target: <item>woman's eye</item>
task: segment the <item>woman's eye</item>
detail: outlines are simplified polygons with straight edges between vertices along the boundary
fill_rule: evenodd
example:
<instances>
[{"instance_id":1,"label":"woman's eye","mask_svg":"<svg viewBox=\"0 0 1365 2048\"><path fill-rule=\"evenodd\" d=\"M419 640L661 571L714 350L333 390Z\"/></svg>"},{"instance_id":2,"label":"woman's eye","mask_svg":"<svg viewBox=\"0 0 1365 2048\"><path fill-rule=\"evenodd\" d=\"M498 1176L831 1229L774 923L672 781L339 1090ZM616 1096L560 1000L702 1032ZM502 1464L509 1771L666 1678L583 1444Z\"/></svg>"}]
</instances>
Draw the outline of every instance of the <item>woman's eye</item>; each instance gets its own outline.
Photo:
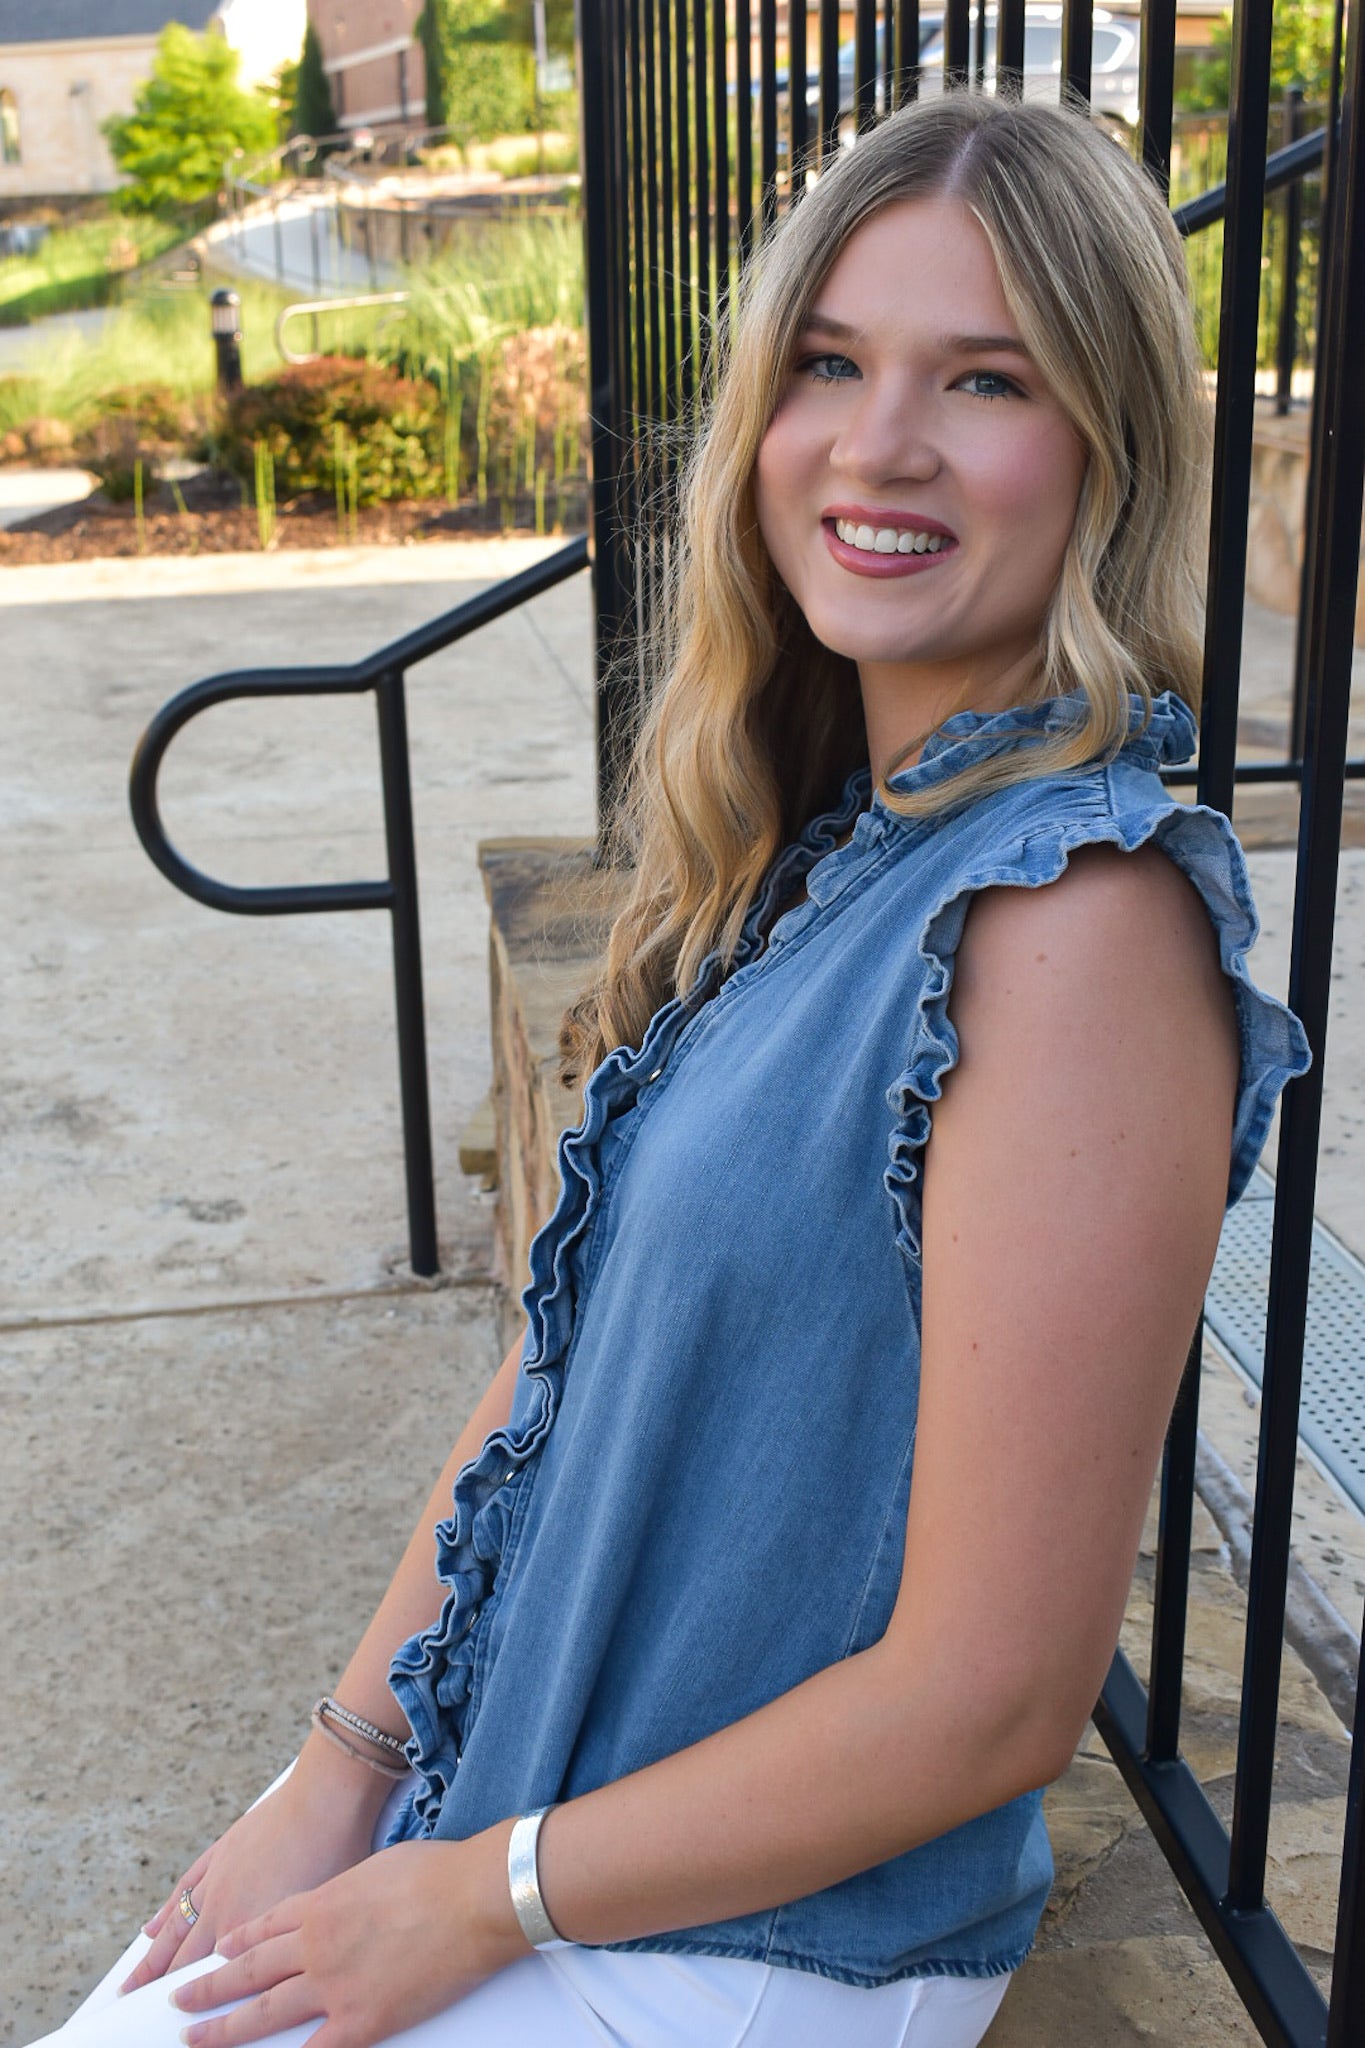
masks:
<instances>
[{"instance_id":1,"label":"woman's eye","mask_svg":"<svg viewBox=\"0 0 1365 2048\"><path fill-rule=\"evenodd\" d=\"M816 383L829 383L846 380L859 374L856 365L846 356L826 353L822 354L809 354L798 359L796 366L798 373L806 376Z\"/></svg>"},{"instance_id":2,"label":"woman's eye","mask_svg":"<svg viewBox=\"0 0 1365 2048\"><path fill-rule=\"evenodd\" d=\"M978 370L969 373L959 382L965 386L976 385L980 387L972 395L988 399L1018 395L1019 387L1003 373L992 370Z\"/></svg>"}]
</instances>

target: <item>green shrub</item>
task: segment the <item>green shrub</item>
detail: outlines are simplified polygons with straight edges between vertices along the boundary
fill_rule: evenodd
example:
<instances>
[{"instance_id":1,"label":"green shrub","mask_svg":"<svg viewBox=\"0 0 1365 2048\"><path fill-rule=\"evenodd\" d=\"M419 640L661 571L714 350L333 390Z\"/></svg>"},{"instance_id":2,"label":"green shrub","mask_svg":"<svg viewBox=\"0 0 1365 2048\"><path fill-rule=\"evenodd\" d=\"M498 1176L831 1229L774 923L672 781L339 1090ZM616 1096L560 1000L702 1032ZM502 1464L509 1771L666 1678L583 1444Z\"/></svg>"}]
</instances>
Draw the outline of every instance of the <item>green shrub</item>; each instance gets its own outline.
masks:
<instances>
[{"instance_id":1,"label":"green shrub","mask_svg":"<svg viewBox=\"0 0 1365 2048\"><path fill-rule=\"evenodd\" d=\"M443 415L435 387L368 360L324 356L313 362L288 367L276 377L239 393L228 405L219 434L219 455L240 477L255 479L260 442L269 450L280 498L337 490L339 449L349 478L353 464L357 504L371 505L393 499L437 496L443 483Z\"/></svg>"},{"instance_id":2,"label":"green shrub","mask_svg":"<svg viewBox=\"0 0 1365 2048\"><path fill-rule=\"evenodd\" d=\"M166 461L204 441L204 424L193 406L166 385L131 387L105 395L83 422L75 438L74 453L77 460L99 478L107 497L117 502L133 497L139 463L145 484L156 482Z\"/></svg>"}]
</instances>

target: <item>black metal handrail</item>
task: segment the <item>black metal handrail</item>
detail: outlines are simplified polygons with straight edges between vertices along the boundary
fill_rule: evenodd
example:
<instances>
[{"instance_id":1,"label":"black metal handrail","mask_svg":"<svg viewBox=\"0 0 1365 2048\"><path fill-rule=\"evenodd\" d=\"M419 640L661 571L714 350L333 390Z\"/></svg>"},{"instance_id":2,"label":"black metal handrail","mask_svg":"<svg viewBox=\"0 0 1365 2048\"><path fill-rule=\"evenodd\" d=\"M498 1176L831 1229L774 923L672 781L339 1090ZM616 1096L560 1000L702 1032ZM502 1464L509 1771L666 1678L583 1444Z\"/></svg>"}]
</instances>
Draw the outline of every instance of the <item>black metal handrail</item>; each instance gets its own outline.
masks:
<instances>
[{"instance_id":1,"label":"black metal handrail","mask_svg":"<svg viewBox=\"0 0 1365 2048\"><path fill-rule=\"evenodd\" d=\"M411 1264L415 1274L431 1278L439 1269L426 1052L417 877L405 700L405 673L412 667L589 566L589 542L582 537L354 664L246 670L215 676L185 688L156 714L137 746L130 773L130 803L137 836L154 864L181 892L214 909L238 915L265 916L379 909L391 914L400 1087ZM171 843L161 818L157 781L171 741L189 722L213 706L242 699L360 695L372 691L376 698L388 870L384 879L330 884L292 884L246 887L226 883L194 867Z\"/></svg>"},{"instance_id":2,"label":"black metal handrail","mask_svg":"<svg viewBox=\"0 0 1365 2048\"><path fill-rule=\"evenodd\" d=\"M1321 167L1324 160L1328 130L1324 127L1281 147L1266 158L1264 168L1264 187L1267 195L1293 185ZM1213 186L1193 199L1172 210L1172 218L1179 232L1186 237L1215 224L1224 218L1227 207L1228 186L1224 181Z\"/></svg>"}]
</instances>

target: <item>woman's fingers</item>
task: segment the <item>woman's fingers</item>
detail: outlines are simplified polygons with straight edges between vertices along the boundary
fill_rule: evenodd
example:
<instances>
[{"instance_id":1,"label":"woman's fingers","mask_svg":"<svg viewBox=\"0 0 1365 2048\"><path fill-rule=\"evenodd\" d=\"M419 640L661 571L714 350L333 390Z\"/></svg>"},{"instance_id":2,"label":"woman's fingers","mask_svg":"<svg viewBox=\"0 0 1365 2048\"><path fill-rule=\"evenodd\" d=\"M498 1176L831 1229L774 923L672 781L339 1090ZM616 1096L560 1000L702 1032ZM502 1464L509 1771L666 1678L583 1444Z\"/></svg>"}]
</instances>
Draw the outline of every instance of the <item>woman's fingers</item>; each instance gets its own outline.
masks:
<instances>
[{"instance_id":1,"label":"woman's fingers","mask_svg":"<svg viewBox=\"0 0 1365 2048\"><path fill-rule=\"evenodd\" d=\"M187 1873L186 1881L176 1893L170 1912L157 1916L161 1923L153 1938L151 1947L120 1988L121 1993L133 1991L163 1975L170 1968L194 1961L212 1951L216 1929L201 1918L192 1922L181 1910L181 1897L188 1891L192 1906L199 1907L202 1903L202 1889L197 1896Z\"/></svg>"},{"instance_id":2,"label":"woman's fingers","mask_svg":"<svg viewBox=\"0 0 1365 2048\"><path fill-rule=\"evenodd\" d=\"M170 1915L179 1913L181 1896L186 1889L193 1889L206 1873L210 1858L210 1850L205 1850L190 1867L149 1921L144 1925L143 1932L150 1937L155 1937L161 1930Z\"/></svg>"},{"instance_id":3,"label":"woman's fingers","mask_svg":"<svg viewBox=\"0 0 1365 2048\"><path fill-rule=\"evenodd\" d=\"M228 2013L190 2023L182 2032L182 2039L192 2048L238 2048L243 2044L265 2039L289 2028L320 2017L317 2000L304 1977L295 1974L273 1985ZM223 1973L216 1972L194 1983L216 1983Z\"/></svg>"},{"instance_id":4,"label":"woman's fingers","mask_svg":"<svg viewBox=\"0 0 1365 2048\"><path fill-rule=\"evenodd\" d=\"M202 2012L232 2000L260 1996L300 1974L303 1967L300 1936L296 1928L249 1946L222 1963L220 1967L181 1984L172 1995L172 2004L186 2013Z\"/></svg>"}]
</instances>

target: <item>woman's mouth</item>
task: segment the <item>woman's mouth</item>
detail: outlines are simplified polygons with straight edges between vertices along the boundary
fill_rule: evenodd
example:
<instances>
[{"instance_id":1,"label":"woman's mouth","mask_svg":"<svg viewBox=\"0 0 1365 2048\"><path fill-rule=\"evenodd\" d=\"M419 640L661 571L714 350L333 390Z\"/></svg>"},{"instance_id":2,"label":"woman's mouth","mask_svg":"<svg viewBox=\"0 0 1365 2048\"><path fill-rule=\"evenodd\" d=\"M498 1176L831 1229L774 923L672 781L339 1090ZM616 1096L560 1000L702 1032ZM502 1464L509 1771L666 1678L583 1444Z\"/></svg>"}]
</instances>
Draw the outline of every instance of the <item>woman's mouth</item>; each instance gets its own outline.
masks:
<instances>
[{"instance_id":1,"label":"woman's mouth","mask_svg":"<svg viewBox=\"0 0 1365 2048\"><path fill-rule=\"evenodd\" d=\"M939 553L947 543L947 537L939 533L892 527L875 527L846 519L837 519L833 522L838 539L862 552L880 554Z\"/></svg>"},{"instance_id":2,"label":"woman's mouth","mask_svg":"<svg viewBox=\"0 0 1365 2048\"><path fill-rule=\"evenodd\" d=\"M960 546L955 537L941 532L905 526L877 526L850 518L830 516L820 522L832 558L841 566L858 575L875 578L897 577L930 570L946 561Z\"/></svg>"}]
</instances>

